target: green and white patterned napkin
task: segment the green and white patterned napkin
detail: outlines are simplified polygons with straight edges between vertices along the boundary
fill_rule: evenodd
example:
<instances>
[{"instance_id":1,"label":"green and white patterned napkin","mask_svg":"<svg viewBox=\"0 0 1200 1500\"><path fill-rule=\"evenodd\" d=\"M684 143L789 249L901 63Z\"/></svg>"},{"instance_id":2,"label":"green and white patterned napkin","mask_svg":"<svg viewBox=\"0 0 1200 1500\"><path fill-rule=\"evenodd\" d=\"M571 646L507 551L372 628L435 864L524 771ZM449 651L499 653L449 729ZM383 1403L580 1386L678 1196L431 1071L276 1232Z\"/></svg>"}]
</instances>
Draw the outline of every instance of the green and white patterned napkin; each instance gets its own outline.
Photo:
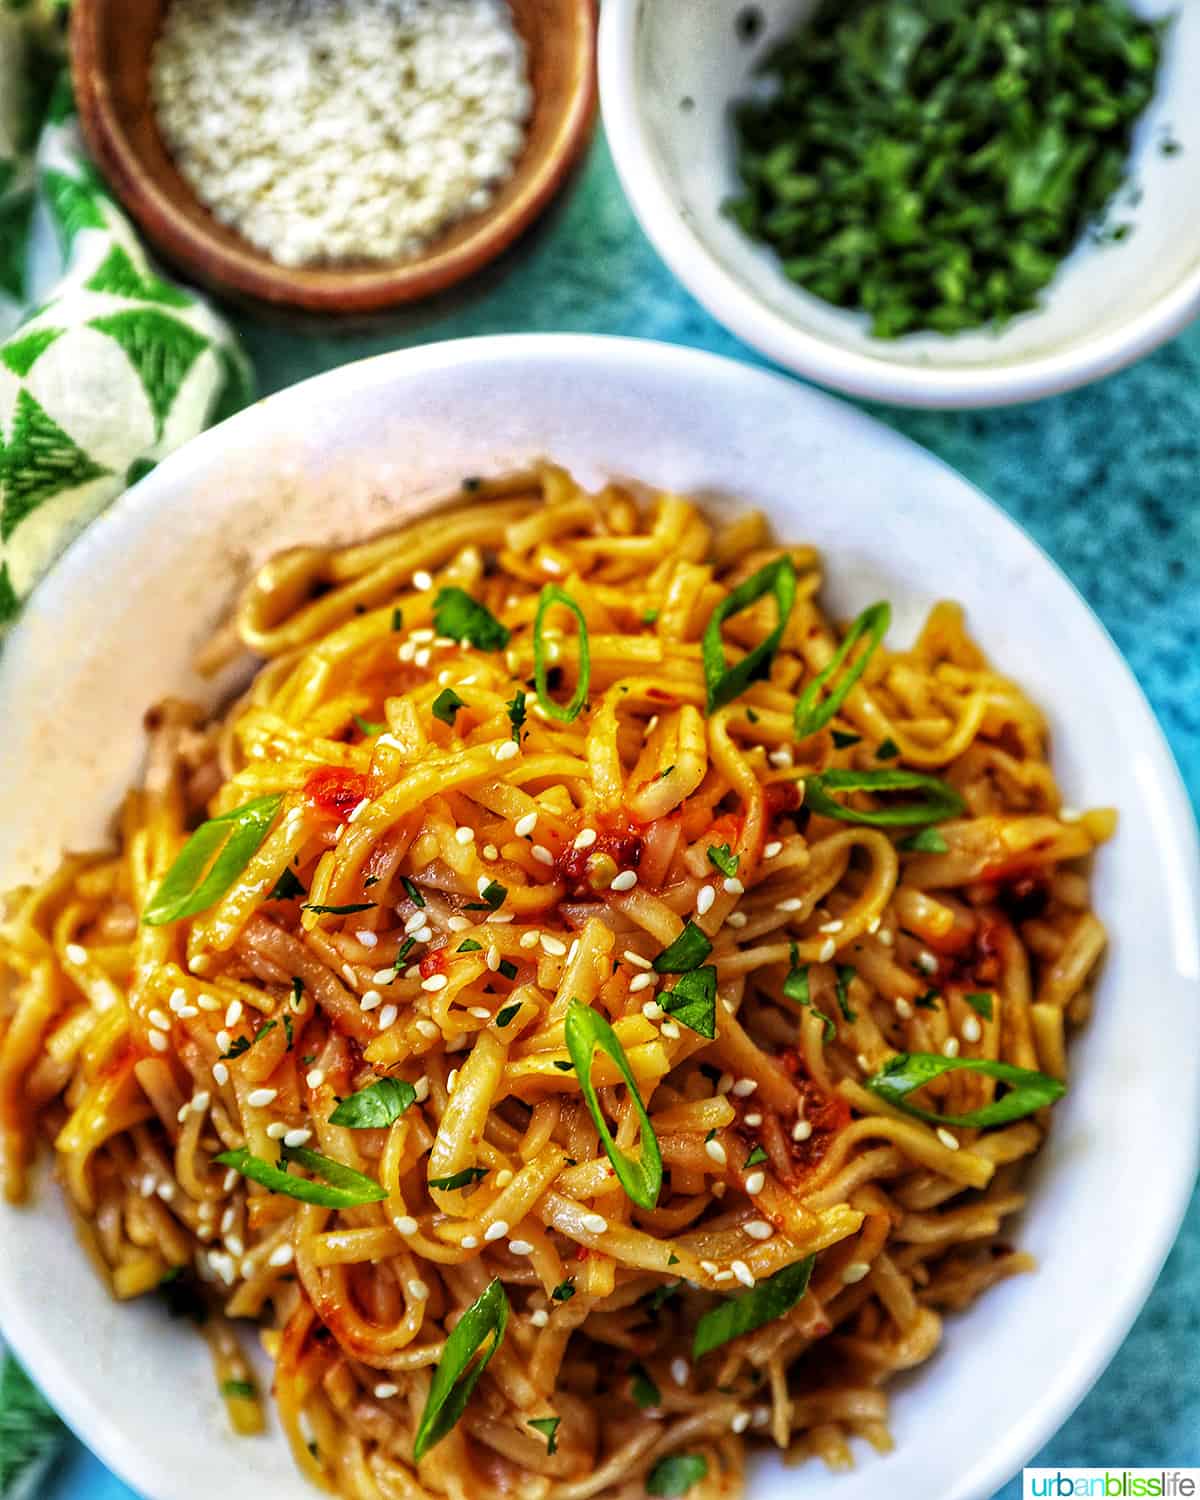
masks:
<instances>
[{"instance_id":1,"label":"green and white patterned napkin","mask_svg":"<svg viewBox=\"0 0 1200 1500\"><path fill-rule=\"evenodd\" d=\"M0 422L0 634L18 613L23 600L65 547L117 496L180 444L251 399L250 371L227 324L200 297L155 273L129 221L117 206L85 154L65 71L51 66L54 0L37 5L0 0Z\"/></svg>"}]
</instances>

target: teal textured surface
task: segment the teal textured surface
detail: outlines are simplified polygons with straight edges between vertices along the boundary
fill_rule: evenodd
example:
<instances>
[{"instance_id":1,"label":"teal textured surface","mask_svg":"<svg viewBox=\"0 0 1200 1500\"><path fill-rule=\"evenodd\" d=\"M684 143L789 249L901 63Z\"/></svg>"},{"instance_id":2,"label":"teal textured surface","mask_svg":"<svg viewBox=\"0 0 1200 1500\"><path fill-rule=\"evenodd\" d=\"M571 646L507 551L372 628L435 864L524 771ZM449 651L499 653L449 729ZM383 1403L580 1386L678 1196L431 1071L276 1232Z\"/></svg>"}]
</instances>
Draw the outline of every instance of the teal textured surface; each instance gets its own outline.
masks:
<instances>
[{"instance_id":1,"label":"teal textured surface","mask_svg":"<svg viewBox=\"0 0 1200 1500\"><path fill-rule=\"evenodd\" d=\"M1166 730L1195 806L1200 792L1200 325L1132 369L1086 390L1031 406L993 412L915 413L878 410L874 413L930 448L973 480L1033 534L1094 607L1130 662ZM435 340L510 331L579 331L664 339L762 363L759 357L718 326L675 281L645 241L622 197L603 138L598 138L578 178L541 228L502 264L455 297L426 305L371 336L308 335L243 323L245 340L265 393L361 356ZM1036 1461L1048 1466L1200 1465L1200 1200L1194 1199L1183 1232L1139 1321L1107 1372ZM130 1500L130 1492L74 1442L44 1488L42 1500ZM1001 1491L1001 1500L1018 1500L1019 1478ZM1099 1207L1091 1232L1110 1232Z\"/></svg>"}]
</instances>

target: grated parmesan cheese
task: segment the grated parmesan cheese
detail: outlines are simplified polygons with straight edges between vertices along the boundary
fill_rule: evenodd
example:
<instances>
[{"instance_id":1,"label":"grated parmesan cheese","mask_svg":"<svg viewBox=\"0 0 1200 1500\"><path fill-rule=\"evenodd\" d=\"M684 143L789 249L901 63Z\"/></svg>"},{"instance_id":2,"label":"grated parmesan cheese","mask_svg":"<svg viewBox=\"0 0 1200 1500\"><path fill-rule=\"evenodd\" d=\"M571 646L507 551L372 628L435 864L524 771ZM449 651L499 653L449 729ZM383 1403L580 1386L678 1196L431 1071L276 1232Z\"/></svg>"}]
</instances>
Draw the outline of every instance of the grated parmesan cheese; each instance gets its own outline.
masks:
<instances>
[{"instance_id":1,"label":"grated parmesan cheese","mask_svg":"<svg viewBox=\"0 0 1200 1500\"><path fill-rule=\"evenodd\" d=\"M183 177L216 218L285 266L397 260L417 253L451 223L485 208L511 173L524 144L532 100L524 48L505 0L171 0L152 60L151 89L160 132Z\"/></svg>"}]
</instances>

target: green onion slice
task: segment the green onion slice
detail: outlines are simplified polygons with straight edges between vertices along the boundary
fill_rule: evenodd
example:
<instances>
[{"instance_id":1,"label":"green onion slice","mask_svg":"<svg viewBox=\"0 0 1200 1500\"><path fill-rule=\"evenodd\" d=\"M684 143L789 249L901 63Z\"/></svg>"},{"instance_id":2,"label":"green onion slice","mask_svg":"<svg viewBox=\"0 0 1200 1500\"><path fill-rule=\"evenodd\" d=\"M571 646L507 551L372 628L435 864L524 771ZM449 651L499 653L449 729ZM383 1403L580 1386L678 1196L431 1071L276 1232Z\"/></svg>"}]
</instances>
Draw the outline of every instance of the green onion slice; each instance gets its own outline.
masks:
<instances>
[{"instance_id":1,"label":"green onion slice","mask_svg":"<svg viewBox=\"0 0 1200 1500\"><path fill-rule=\"evenodd\" d=\"M902 1053L892 1058L881 1071L865 1081L865 1087L885 1101L904 1112L934 1124L982 1128L1004 1124L1020 1119L1061 1098L1066 1091L1064 1083L1045 1074L999 1061L977 1058L951 1058L929 1053ZM907 1096L946 1072L961 1071L979 1072L1008 1086L1008 1091L988 1105L961 1115L938 1114L907 1102Z\"/></svg>"},{"instance_id":2,"label":"green onion slice","mask_svg":"<svg viewBox=\"0 0 1200 1500\"><path fill-rule=\"evenodd\" d=\"M609 1023L596 1011L572 998L564 1025L566 1046L579 1080L580 1087L605 1150L623 1188L634 1203L647 1210L655 1208L661 1190L663 1174L659 1145L623 1047ZM638 1160L626 1156L617 1145L602 1112L591 1076L593 1057L597 1047L604 1051L617 1068L626 1084L641 1122L641 1154Z\"/></svg>"},{"instance_id":3,"label":"green onion slice","mask_svg":"<svg viewBox=\"0 0 1200 1500\"><path fill-rule=\"evenodd\" d=\"M688 973L700 966L712 951L712 943L704 932L693 921L689 920L678 937L653 960L653 968L656 973L679 974Z\"/></svg>"},{"instance_id":4,"label":"green onion slice","mask_svg":"<svg viewBox=\"0 0 1200 1500\"><path fill-rule=\"evenodd\" d=\"M436 1368L414 1442L413 1461L418 1463L429 1450L446 1436L462 1415L477 1383L504 1338L510 1306L500 1280L495 1279L466 1311L445 1342L442 1356Z\"/></svg>"},{"instance_id":5,"label":"green onion slice","mask_svg":"<svg viewBox=\"0 0 1200 1500\"><path fill-rule=\"evenodd\" d=\"M716 1035L716 1008L717 972L714 966L705 966L682 975L673 989L661 996L660 1003L663 1010L675 1019L707 1039L714 1039Z\"/></svg>"},{"instance_id":6,"label":"green onion slice","mask_svg":"<svg viewBox=\"0 0 1200 1500\"><path fill-rule=\"evenodd\" d=\"M324 1180L317 1182L294 1176L281 1166L254 1155L244 1147L222 1153L213 1159L217 1164L228 1167L273 1192L319 1206L338 1209L359 1206L387 1198L386 1190L370 1177L322 1155L304 1148L285 1148L280 1159L284 1164L292 1160Z\"/></svg>"},{"instance_id":7,"label":"green onion slice","mask_svg":"<svg viewBox=\"0 0 1200 1500\"><path fill-rule=\"evenodd\" d=\"M412 1105L416 1097L415 1088L408 1082L385 1076L354 1094L342 1100L329 1118L330 1123L352 1129L372 1129L387 1128Z\"/></svg>"},{"instance_id":8,"label":"green onion slice","mask_svg":"<svg viewBox=\"0 0 1200 1500\"><path fill-rule=\"evenodd\" d=\"M451 586L440 590L433 606L434 627L438 635L461 641L465 640L484 651L501 651L509 644L510 632L486 607L461 588Z\"/></svg>"},{"instance_id":9,"label":"green onion slice","mask_svg":"<svg viewBox=\"0 0 1200 1500\"><path fill-rule=\"evenodd\" d=\"M785 1314L797 1303L807 1290L815 1257L810 1256L784 1268L739 1297L727 1299L701 1317L696 1326L693 1342L693 1358L698 1359L712 1350Z\"/></svg>"},{"instance_id":10,"label":"green onion slice","mask_svg":"<svg viewBox=\"0 0 1200 1500\"><path fill-rule=\"evenodd\" d=\"M261 846L283 802L282 793L260 797L200 825L190 837L146 906L142 919L146 925L164 925L201 912L215 904L233 884Z\"/></svg>"},{"instance_id":11,"label":"green onion slice","mask_svg":"<svg viewBox=\"0 0 1200 1500\"><path fill-rule=\"evenodd\" d=\"M828 723L838 711L850 691L863 674L871 657L882 641L890 624L891 606L883 600L867 608L853 621L846 635L826 667L807 684L797 700L794 715L794 728L797 739L804 739L814 734ZM840 670L858 641L866 635L868 645L842 675L827 697L820 699L821 691Z\"/></svg>"},{"instance_id":12,"label":"green onion slice","mask_svg":"<svg viewBox=\"0 0 1200 1500\"><path fill-rule=\"evenodd\" d=\"M581 608L567 592L557 585L546 585L541 592L533 627L533 646L536 690L540 705L552 718L565 723L573 722L579 715L586 703L590 686L590 650L587 624ZM575 615L579 627L578 642L579 662L578 683L575 693L567 705L560 705L550 696L547 683L546 645L543 634L545 617L550 607L556 603L565 606Z\"/></svg>"},{"instance_id":13,"label":"green onion slice","mask_svg":"<svg viewBox=\"0 0 1200 1500\"><path fill-rule=\"evenodd\" d=\"M702 655L707 691L707 709L709 713L739 697L752 683L768 675L773 658L782 641L795 599L796 587L795 566L790 556L784 555L767 565L734 589L714 610L705 628L702 640ZM732 667L727 665L721 634L721 626L726 620L752 605L770 591L774 594L777 606L777 624L767 637Z\"/></svg>"},{"instance_id":14,"label":"green onion slice","mask_svg":"<svg viewBox=\"0 0 1200 1500\"><path fill-rule=\"evenodd\" d=\"M814 812L846 822L882 828L932 824L961 815L967 808L956 790L938 778L902 768L865 771L834 768L805 779L805 805ZM905 790L923 793L921 797L871 810L861 810L835 800L831 792L866 791L876 793Z\"/></svg>"}]
</instances>

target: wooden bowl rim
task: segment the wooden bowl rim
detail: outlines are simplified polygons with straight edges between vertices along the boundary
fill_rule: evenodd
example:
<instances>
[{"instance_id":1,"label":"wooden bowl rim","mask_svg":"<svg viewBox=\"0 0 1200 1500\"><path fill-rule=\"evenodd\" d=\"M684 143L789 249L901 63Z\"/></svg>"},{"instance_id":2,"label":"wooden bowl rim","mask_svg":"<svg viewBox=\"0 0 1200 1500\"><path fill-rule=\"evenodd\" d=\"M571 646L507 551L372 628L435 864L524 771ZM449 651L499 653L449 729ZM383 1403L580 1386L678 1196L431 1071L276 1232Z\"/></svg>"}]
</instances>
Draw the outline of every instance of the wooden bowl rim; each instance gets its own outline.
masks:
<instances>
[{"instance_id":1,"label":"wooden bowl rim","mask_svg":"<svg viewBox=\"0 0 1200 1500\"><path fill-rule=\"evenodd\" d=\"M538 166L517 181L515 196L498 211L485 211L476 228L458 244L407 263L357 267L298 268L299 276L248 244L230 245L178 208L176 201L146 173L117 116L106 76L101 76L98 31L99 0L74 0L70 33L71 68L80 122L86 142L117 197L154 246L189 275L218 291L235 291L262 302L324 313L367 313L418 300L442 291L480 269L514 242L547 206L585 146L597 106L596 45L598 0L567 0L577 13L576 46L572 59L575 83Z\"/></svg>"}]
</instances>

